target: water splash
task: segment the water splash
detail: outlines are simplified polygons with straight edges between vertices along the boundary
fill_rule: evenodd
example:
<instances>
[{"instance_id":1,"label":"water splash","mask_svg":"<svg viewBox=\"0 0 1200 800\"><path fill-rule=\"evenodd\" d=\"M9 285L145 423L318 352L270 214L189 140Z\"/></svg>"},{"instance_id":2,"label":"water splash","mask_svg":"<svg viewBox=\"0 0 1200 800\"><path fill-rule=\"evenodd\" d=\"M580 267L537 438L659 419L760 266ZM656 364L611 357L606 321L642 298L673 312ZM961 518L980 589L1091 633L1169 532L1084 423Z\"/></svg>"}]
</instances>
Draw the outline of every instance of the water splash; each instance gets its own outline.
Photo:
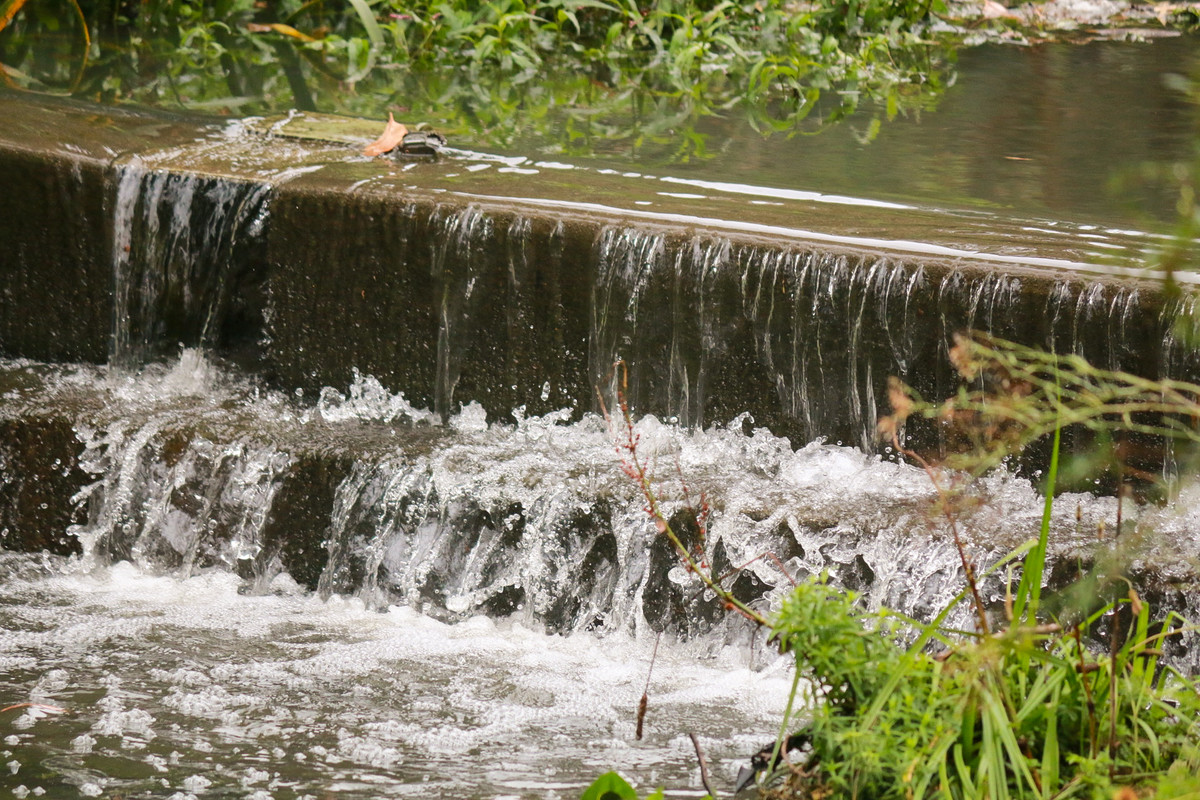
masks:
<instances>
[{"instance_id":1,"label":"water splash","mask_svg":"<svg viewBox=\"0 0 1200 800\"><path fill-rule=\"evenodd\" d=\"M263 529L282 475L290 463L290 457L263 442L239 441L218 443L180 424L179 412L165 412L137 425L119 422L101 429L81 429L84 451L80 465L98 479L76 494L76 502L87 502L88 521L70 530L84 546L84 565L128 560L148 570L173 572L183 577L217 565L246 576L263 547Z\"/></svg>"},{"instance_id":2,"label":"water splash","mask_svg":"<svg viewBox=\"0 0 1200 800\"><path fill-rule=\"evenodd\" d=\"M76 398L82 469L95 477L74 498L86 510L86 521L71 530L86 545L85 568L128 559L143 569L186 576L213 569L230 570L253 591L268 591L285 572L325 597L356 596L372 609L404 604L446 621L481 613L559 632L664 630L719 646L749 640L751 631L724 616L689 575L671 575L676 560L646 515L637 489L621 473L605 420L567 410L532 417L517 409L509 423L491 422L481 407L469 404L447 425L361 375L345 395L328 389L314 408L233 380L191 355L173 367L112 381L104 375L48 378L47 395L26 402L43 408L64 391ZM650 461L666 513L685 526L684 497L705 495L714 512L705 554L718 573L739 566L730 578L739 597L769 613L794 579L827 571L874 606L889 605L915 616L930 616L963 588L961 564L936 513L935 493L921 470L857 449L814 442L796 451L789 440L750 423L746 414L702 431L644 416L635 425L641 454ZM1002 472L981 484L981 509L960 521L975 558L985 565L1037 532L1041 503L1028 482ZM1188 579L1178 570L1200 554L1186 514L1126 508L1127 526L1147 530L1136 570L1150 585ZM1088 558L1101 526L1115 519L1115 500L1065 495L1055 508L1056 554ZM996 602L1002 602L1003 587L989 586Z\"/></svg>"}]
</instances>

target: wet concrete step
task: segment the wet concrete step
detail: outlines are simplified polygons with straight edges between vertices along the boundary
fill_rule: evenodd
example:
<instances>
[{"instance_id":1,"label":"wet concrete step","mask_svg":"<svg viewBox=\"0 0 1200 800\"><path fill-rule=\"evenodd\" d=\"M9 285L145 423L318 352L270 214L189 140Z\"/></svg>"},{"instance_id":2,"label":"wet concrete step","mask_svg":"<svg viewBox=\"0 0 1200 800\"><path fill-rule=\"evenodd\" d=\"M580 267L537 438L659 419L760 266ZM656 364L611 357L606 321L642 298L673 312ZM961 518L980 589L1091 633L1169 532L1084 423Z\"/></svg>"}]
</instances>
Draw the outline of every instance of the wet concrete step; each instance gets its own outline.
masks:
<instances>
[{"instance_id":1,"label":"wet concrete step","mask_svg":"<svg viewBox=\"0 0 1200 800\"><path fill-rule=\"evenodd\" d=\"M364 378L346 395L327 389L314 407L225 372L194 351L133 377L105 368L0 361L0 546L10 550L75 554L104 563L128 560L144 570L186 576L210 570L235 572L248 592L273 592L293 587L357 597L375 608L404 603L446 620L478 613L521 616L553 631L650 628L690 637L730 623L687 572L645 513L640 491L621 471L610 431L594 416L515 417L507 425L486 424L481 407L471 405L446 425ZM936 492L922 470L840 446L812 444L795 451L787 439L735 427L698 432L646 419L637 424L643 452L656 466L655 482L680 534L699 548L741 599L767 607L793 580L822 572L878 603L924 619L935 615L964 585L960 558L943 526ZM1165 508L1127 504L1123 510L1132 579L1154 607L1196 615L1194 514L1185 503ZM1026 481L999 473L976 486L978 506L964 508L957 523L975 561L987 566L1037 531L1043 502ZM1116 499L1066 494L1055 504L1051 586L1069 585L1111 539ZM713 512L705 539L688 523L681 478L694 499L704 494ZM1002 574L985 581L984 595L1000 614L1005 596ZM728 635L747 634L734 624Z\"/></svg>"},{"instance_id":2,"label":"wet concrete step","mask_svg":"<svg viewBox=\"0 0 1200 800\"><path fill-rule=\"evenodd\" d=\"M645 175L522 157L448 150L436 164L369 159L357 154L379 124L310 115L227 122L149 114L0 93L0 283L0 352L12 357L112 363L129 368L177 353L180 346L203 346L289 391L348 385L357 369L445 417L477 400L497 419L518 406L538 414L562 407L591 408L619 358L629 365L629 396L636 409L702 427L743 413L800 444L820 436L871 448L887 375L898 375L931 397L953 389L945 354L950 333L968 326L1152 376L1195 376L1195 358L1174 339L1180 305L1163 301L1154 282L1131 280L1130 264L1154 239L1141 233L1008 219L976 210L931 209L863 199Z\"/></svg>"}]
</instances>

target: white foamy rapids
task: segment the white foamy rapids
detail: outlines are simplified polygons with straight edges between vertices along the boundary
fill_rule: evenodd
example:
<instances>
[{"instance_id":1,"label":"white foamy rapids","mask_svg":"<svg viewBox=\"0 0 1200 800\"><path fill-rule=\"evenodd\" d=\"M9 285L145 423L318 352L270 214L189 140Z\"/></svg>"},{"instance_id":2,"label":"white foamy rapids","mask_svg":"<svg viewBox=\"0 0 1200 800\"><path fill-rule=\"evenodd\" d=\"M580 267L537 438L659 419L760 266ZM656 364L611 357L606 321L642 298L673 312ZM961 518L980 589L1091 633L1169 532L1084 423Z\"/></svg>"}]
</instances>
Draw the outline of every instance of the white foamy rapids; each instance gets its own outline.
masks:
<instances>
[{"instance_id":1,"label":"white foamy rapids","mask_svg":"<svg viewBox=\"0 0 1200 800\"><path fill-rule=\"evenodd\" d=\"M360 374L345 396L328 388L311 410L229 378L193 351L174 365L144 371L140 377L96 378L77 427L84 448L79 465L96 478L75 496L87 519L71 530L84 543L87 568L127 559L147 570L189 576L212 567L234 571L252 591L266 592L288 570L323 596L355 596L374 609L402 603L447 621L484 613L555 631L659 631L705 639L710 647L751 639L747 628L719 613L716 602L678 564L644 509L645 500L621 469L616 433L600 417L568 411L489 424L483 408L469 403L442 428L436 418ZM744 600L769 613L794 579L823 572L865 595L866 603L929 619L965 586L961 558L944 520L935 513L937 493L922 470L852 448L813 443L797 450L744 416L701 432L643 417L632 430L667 515L704 500L713 512L703 555ZM1037 534L1043 503L1027 482L1002 472L979 484L980 507L957 520L970 557L983 567ZM1190 581L1196 552L1191 493L1170 509L1124 508L1128 541L1139 542L1134 568L1162 582ZM1103 525L1114 527L1115 501L1064 495L1055 505L1055 553L1087 557ZM51 384L79 395L92 373L81 371ZM1004 587L997 578L984 586L989 600L1002 605ZM953 621L966 626L970 613L962 606Z\"/></svg>"},{"instance_id":2,"label":"white foamy rapids","mask_svg":"<svg viewBox=\"0 0 1200 800\"><path fill-rule=\"evenodd\" d=\"M309 408L225 374L197 352L177 362L111 378L103 369L7 363L4 417L74 412L83 470L95 478L75 498L87 519L72 530L85 545L84 557L0 554L0 684L7 699L42 704L21 714L6 744L23 786L64 794L234 794L251 797L574 797L597 773L616 767L644 788L666 784L683 797L702 794L688 733L697 732L722 785L776 731L790 680L787 665L745 625L723 614L679 564L644 511L645 499L622 471L616 445L628 431L612 431L601 417L569 411L489 422L483 409L470 403L444 425L365 375ZM743 416L701 432L644 416L631 429L668 515L703 497L713 511L703 555L718 573L744 564L727 579L740 597L769 612L794 580L820 571L865 594L866 601L928 619L964 588L960 556L937 509L937 494L922 470L848 447L812 443L798 450ZM1139 577L1158 576L1159 597L1195 617L1193 582L1200 489L1186 486L1171 507L1122 509ZM957 520L970 557L983 567L1037 533L1043 501L1026 481L1001 472L979 484L980 507ZM1072 495L1058 498L1053 526L1058 564L1089 553L1103 524L1116 522L1115 500ZM658 631L665 631L651 676L647 740L633 740L635 716ZM983 584L987 600L1002 607L1004 584L994 577ZM965 605L951 623L971 624Z\"/></svg>"},{"instance_id":3,"label":"white foamy rapids","mask_svg":"<svg viewBox=\"0 0 1200 800\"><path fill-rule=\"evenodd\" d=\"M472 617L452 626L397 606L378 614L352 598L319 599L311 595L245 596L232 573L211 572L185 579L150 575L125 562L83 574L45 574L33 557L0 553L0 568L6 573L0 651L5 697L66 708L70 714L35 715L5 743L27 786L53 793L94 783L107 794L264 791L269 797L501 797L577 797L586 781L614 767L643 787L666 784L694 797L701 794L689 733L698 733L720 783L728 784L746 755L771 737L791 683L784 663L751 671L745 651L729 649L697 658L696 648L663 640L651 672L652 639L548 636L515 622ZM643 742L634 740L635 710L649 676L649 708Z\"/></svg>"},{"instance_id":4,"label":"white foamy rapids","mask_svg":"<svg viewBox=\"0 0 1200 800\"><path fill-rule=\"evenodd\" d=\"M440 418L428 410L415 408L408 402L403 393L390 394L373 376L362 376L356 367L353 371L354 379L346 395L331 387L324 387L320 393L316 411L324 421L334 423L351 420L387 422L407 421L412 423L439 424Z\"/></svg>"}]
</instances>

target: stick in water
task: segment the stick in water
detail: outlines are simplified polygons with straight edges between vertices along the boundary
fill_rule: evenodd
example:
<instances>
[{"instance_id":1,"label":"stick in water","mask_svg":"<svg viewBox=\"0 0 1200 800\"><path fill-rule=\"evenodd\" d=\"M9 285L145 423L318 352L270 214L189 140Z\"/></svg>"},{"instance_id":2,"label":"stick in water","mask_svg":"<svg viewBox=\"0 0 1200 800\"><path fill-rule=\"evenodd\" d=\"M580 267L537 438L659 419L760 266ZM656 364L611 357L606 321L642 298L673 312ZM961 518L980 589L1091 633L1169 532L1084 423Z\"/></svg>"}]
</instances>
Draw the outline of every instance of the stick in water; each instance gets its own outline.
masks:
<instances>
[{"instance_id":1,"label":"stick in water","mask_svg":"<svg viewBox=\"0 0 1200 800\"><path fill-rule=\"evenodd\" d=\"M648 703L648 692L651 675L654 665L656 659L658 646L661 639L661 631L656 638L651 660L647 675L643 694L640 699L638 706L635 738L640 741L643 736L644 719L646 714Z\"/></svg>"},{"instance_id":2,"label":"stick in water","mask_svg":"<svg viewBox=\"0 0 1200 800\"><path fill-rule=\"evenodd\" d=\"M693 733L689 733L692 742L696 753L699 764L702 784L710 797L717 797L710 785L706 760L702 751L700 743L697 736Z\"/></svg>"}]
</instances>

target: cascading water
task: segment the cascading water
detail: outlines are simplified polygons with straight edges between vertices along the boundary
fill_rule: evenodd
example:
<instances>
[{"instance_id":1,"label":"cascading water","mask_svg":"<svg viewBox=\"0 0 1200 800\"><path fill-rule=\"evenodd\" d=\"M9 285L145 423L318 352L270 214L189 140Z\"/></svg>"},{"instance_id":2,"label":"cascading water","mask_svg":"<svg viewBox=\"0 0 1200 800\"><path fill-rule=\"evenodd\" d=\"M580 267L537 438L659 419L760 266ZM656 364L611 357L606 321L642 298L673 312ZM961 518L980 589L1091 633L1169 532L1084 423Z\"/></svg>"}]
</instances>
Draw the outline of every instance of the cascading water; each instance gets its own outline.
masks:
<instances>
[{"instance_id":1,"label":"cascading water","mask_svg":"<svg viewBox=\"0 0 1200 800\"><path fill-rule=\"evenodd\" d=\"M7 740L10 785L57 792L302 797L337 789L349 796L571 796L591 773L616 765L647 784L695 785L694 762L685 733L699 731L722 776L771 734L790 680L759 635L713 608L695 580L665 556L635 488L619 473L607 424L596 415L562 412L489 424L479 406L468 405L441 428L438 418L361 376L345 394L328 388L313 407L226 375L190 350L179 361L130 376L87 367L53 371L10 363L5 382L25 385L6 413L73 403L88 484L75 498L88 512L74 532L86 549L79 559L4 553L3 687L7 697L72 709L68 717L32 708L16 719ZM868 600L926 618L944 606L964 585L958 555L934 518L934 492L921 470L858 450L817 443L800 448L740 418L702 431L645 419L635 429L672 509L679 507L682 474L692 493L704 492L715 511L706 550L715 570L749 562L732 587L740 597L768 611L794 579L825 570ZM1000 474L984 484L986 505L962 524L981 564L1004 552L1037 529L1041 502L1026 481ZM1192 503L1169 509L1126 510L1128 529L1161 533L1136 562L1162 584L1189 577L1185 563L1200 554ZM1084 552L1115 511L1115 499L1064 495L1056 506L1056 553ZM633 714L657 631L667 631L652 676L648 740L632 744ZM985 585L992 602L1003 603L999 582ZM316 460L328 468L323 478L303 466ZM1193 601L1184 592L1173 603L1188 612Z\"/></svg>"},{"instance_id":2,"label":"cascading water","mask_svg":"<svg viewBox=\"0 0 1200 800\"><path fill-rule=\"evenodd\" d=\"M483 300L484 244L492 239L491 220L477 209L469 208L464 211L452 211L431 220L433 251L431 260L435 285L438 295L435 305L438 321L434 402L435 410L445 418L454 406L454 395L461 376L461 360L476 322L476 310Z\"/></svg>"},{"instance_id":3,"label":"cascading water","mask_svg":"<svg viewBox=\"0 0 1200 800\"><path fill-rule=\"evenodd\" d=\"M1167 335L1176 316L1168 313L1146 319L1140 314L1141 292L1136 286L1056 280L1043 293L1026 289L1046 278L954 269L934 278L921 265L894 259L735 244L722 238L672 242L665 234L610 227L601 234L597 247L589 346L590 373L596 386L614 381L613 363L621 360L628 370L627 393L632 405L693 426L733 418L753 402L755 421L801 442L820 437L851 443L871 452L877 445L875 423L885 404L886 378L897 375L928 397L949 396L957 385L947 357L953 333L974 328L1058 352L1079 354L1106 368L1188 378L1192 370L1167 371L1168 351L1180 349ZM1163 351L1146 351L1147 342Z\"/></svg>"},{"instance_id":4,"label":"cascading water","mask_svg":"<svg viewBox=\"0 0 1200 800\"><path fill-rule=\"evenodd\" d=\"M254 336L257 326L252 318L255 292L261 292L262 238L269 191L268 183L244 183L156 169L135 158L120 170L113 213L113 317L109 362L130 369L184 347L238 347L237 339Z\"/></svg>"}]
</instances>

